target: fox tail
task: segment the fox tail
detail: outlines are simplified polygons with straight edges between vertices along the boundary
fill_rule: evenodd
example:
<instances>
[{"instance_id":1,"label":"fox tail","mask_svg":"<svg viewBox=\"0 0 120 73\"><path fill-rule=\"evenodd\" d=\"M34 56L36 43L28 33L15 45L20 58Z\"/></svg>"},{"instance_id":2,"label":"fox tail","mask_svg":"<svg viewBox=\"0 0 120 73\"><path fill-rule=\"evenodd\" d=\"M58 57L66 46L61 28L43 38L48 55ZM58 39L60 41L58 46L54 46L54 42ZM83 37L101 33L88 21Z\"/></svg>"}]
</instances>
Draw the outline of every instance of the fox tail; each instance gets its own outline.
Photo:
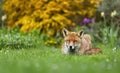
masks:
<instances>
[{"instance_id":1,"label":"fox tail","mask_svg":"<svg viewBox=\"0 0 120 73\"><path fill-rule=\"evenodd\" d=\"M102 50L98 48L92 48L90 49L85 51L85 54L91 55L94 54L102 54Z\"/></svg>"}]
</instances>

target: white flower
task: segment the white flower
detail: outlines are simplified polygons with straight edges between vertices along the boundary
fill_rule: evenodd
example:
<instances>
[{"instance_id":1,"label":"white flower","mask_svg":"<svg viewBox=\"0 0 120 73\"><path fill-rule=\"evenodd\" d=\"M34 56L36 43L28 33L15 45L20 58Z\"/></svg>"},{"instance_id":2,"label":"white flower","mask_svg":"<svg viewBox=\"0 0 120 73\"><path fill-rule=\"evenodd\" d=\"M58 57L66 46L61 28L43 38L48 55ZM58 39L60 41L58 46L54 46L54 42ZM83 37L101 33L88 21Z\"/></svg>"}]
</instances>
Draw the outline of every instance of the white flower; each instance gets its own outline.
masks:
<instances>
[{"instance_id":1,"label":"white flower","mask_svg":"<svg viewBox=\"0 0 120 73\"><path fill-rule=\"evenodd\" d=\"M6 14L2 16L1 19L3 21L5 21L7 19L7 15Z\"/></svg>"},{"instance_id":2,"label":"white flower","mask_svg":"<svg viewBox=\"0 0 120 73\"><path fill-rule=\"evenodd\" d=\"M111 11L111 17L112 17L116 16L117 12L115 9L112 13Z\"/></svg>"},{"instance_id":3,"label":"white flower","mask_svg":"<svg viewBox=\"0 0 120 73\"><path fill-rule=\"evenodd\" d=\"M103 12L101 12L101 17L104 17L105 15L105 13Z\"/></svg>"},{"instance_id":4,"label":"white flower","mask_svg":"<svg viewBox=\"0 0 120 73\"><path fill-rule=\"evenodd\" d=\"M113 52L115 52L117 48L115 47L111 50L113 50Z\"/></svg>"}]
</instances>

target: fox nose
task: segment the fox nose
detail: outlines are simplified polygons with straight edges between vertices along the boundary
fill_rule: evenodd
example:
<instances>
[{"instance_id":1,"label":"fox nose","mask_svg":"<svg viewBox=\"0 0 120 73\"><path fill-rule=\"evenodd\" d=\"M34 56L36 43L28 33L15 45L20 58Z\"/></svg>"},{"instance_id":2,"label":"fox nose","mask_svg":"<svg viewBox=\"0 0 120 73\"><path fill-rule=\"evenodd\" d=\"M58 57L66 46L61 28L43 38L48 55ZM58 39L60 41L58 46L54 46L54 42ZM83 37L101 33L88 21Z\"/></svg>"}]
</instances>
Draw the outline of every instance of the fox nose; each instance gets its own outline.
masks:
<instances>
[{"instance_id":1,"label":"fox nose","mask_svg":"<svg viewBox=\"0 0 120 73\"><path fill-rule=\"evenodd\" d=\"M70 49L72 49L72 46L70 46Z\"/></svg>"},{"instance_id":2,"label":"fox nose","mask_svg":"<svg viewBox=\"0 0 120 73\"><path fill-rule=\"evenodd\" d=\"M69 46L69 49L75 49L74 46Z\"/></svg>"},{"instance_id":3,"label":"fox nose","mask_svg":"<svg viewBox=\"0 0 120 73\"><path fill-rule=\"evenodd\" d=\"M69 46L69 49L70 53L74 53L75 51L75 50L74 46Z\"/></svg>"}]
</instances>

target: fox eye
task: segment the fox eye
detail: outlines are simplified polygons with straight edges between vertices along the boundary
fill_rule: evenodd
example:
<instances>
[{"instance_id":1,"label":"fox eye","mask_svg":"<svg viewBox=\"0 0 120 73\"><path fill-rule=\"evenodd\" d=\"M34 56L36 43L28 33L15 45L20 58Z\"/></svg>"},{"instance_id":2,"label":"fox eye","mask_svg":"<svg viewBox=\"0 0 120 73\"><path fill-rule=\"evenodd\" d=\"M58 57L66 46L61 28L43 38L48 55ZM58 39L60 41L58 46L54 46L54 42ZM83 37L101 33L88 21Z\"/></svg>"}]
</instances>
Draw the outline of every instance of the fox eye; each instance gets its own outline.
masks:
<instances>
[{"instance_id":1,"label":"fox eye","mask_svg":"<svg viewBox=\"0 0 120 73\"><path fill-rule=\"evenodd\" d=\"M75 42L79 41L77 40L77 39L73 41Z\"/></svg>"},{"instance_id":2,"label":"fox eye","mask_svg":"<svg viewBox=\"0 0 120 73\"><path fill-rule=\"evenodd\" d=\"M66 42L69 42L69 40L66 40Z\"/></svg>"},{"instance_id":3,"label":"fox eye","mask_svg":"<svg viewBox=\"0 0 120 73\"><path fill-rule=\"evenodd\" d=\"M75 43L79 42L79 40L74 40Z\"/></svg>"},{"instance_id":4,"label":"fox eye","mask_svg":"<svg viewBox=\"0 0 120 73\"><path fill-rule=\"evenodd\" d=\"M76 40L72 41L75 43L78 41Z\"/></svg>"},{"instance_id":5,"label":"fox eye","mask_svg":"<svg viewBox=\"0 0 120 73\"><path fill-rule=\"evenodd\" d=\"M75 40L72 42L77 42Z\"/></svg>"}]
</instances>

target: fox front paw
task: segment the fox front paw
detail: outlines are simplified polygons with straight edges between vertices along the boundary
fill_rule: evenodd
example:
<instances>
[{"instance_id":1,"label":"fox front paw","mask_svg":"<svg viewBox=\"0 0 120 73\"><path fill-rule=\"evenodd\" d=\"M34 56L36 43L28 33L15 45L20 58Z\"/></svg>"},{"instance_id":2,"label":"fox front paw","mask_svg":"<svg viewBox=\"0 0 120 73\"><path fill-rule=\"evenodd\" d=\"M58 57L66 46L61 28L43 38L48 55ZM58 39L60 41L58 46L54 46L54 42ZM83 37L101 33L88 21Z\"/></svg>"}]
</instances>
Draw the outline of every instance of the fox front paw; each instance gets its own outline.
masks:
<instances>
[{"instance_id":1,"label":"fox front paw","mask_svg":"<svg viewBox=\"0 0 120 73\"><path fill-rule=\"evenodd\" d=\"M79 51L79 54L82 55L84 54L84 51Z\"/></svg>"}]
</instances>

